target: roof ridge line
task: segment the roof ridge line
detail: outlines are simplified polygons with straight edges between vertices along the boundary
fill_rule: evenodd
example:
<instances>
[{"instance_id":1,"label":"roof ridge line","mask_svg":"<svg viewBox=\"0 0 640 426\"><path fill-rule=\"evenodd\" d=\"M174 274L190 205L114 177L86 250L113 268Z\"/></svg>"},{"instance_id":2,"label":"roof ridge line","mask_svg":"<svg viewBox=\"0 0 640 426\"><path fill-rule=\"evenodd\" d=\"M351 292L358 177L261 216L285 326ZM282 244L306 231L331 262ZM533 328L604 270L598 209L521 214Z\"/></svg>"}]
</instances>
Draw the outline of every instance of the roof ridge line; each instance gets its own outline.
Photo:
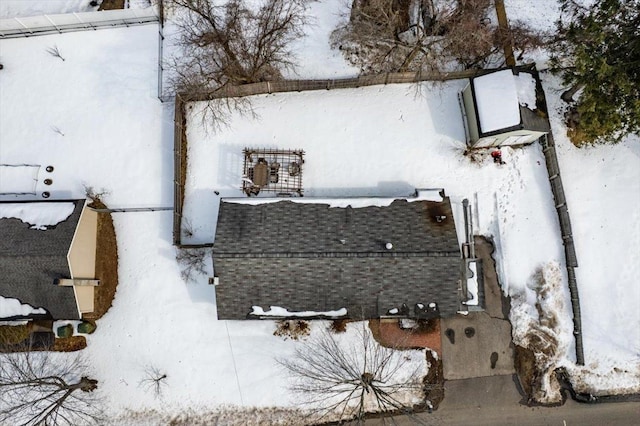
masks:
<instances>
[{"instance_id":1,"label":"roof ridge line","mask_svg":"<svg viewBox=\"0 0 640 426\"><path fill-rule=\"evenodd\" d=\"M247 253L237 252L219 252L214 250L213 255L218 258L379 258L384 257L397 258L420 257L461 257L460 250L433 251L391 252L251 252Z\"/></svg>"}]
</instances>

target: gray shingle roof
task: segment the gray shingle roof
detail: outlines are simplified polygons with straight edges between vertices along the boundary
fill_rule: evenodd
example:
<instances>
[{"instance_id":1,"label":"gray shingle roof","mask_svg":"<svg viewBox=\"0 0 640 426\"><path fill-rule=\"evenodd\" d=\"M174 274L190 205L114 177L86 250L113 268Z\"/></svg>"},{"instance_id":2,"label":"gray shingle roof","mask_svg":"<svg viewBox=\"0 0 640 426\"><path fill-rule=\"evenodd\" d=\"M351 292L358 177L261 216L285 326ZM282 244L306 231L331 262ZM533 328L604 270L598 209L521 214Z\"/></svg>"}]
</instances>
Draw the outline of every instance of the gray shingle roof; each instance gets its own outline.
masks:
<instances>
[{"instance_id":1,"label":"gray shingle roof","mask_svg":"<svg viewBox=\"0 0 640 426\"><path fill-rule=\"evenodd\" d=\"M67 254L76 229L85 200L71 200L76 204L73 213L64 221L44 231L33 229L27 224L18 219L10 218L0 219L0 296L15 298L36 308L45 308L53 319L78 319L79 315L72 287L61 287L53 284L56 278L70 278L70 273L67 258Z\"/></svg>"},{"instance_id":2,"label":"gray shingle roof","mask_svg":"<svg viewBox=\"0 0 640 426\"><path fill-rule=\"evenodd\" d=\"M254 304L268 310L271 305L284 307L291 311L327 311L346 307L351 317L377 317L404 303L411 307L417 303L437 302L442 316L454 315L459 307L458 283L461 269L461 257L449 199L442 202L395 200L389 207L331 208L326 204L285 202L254 204L221 201L213 253L215 273L219 278L216 294L219 319L245 319ZM394 244L391 250L384 248L387 242ZM435 216L445 216L439 223Z\"/></svg>"}]
</instances>

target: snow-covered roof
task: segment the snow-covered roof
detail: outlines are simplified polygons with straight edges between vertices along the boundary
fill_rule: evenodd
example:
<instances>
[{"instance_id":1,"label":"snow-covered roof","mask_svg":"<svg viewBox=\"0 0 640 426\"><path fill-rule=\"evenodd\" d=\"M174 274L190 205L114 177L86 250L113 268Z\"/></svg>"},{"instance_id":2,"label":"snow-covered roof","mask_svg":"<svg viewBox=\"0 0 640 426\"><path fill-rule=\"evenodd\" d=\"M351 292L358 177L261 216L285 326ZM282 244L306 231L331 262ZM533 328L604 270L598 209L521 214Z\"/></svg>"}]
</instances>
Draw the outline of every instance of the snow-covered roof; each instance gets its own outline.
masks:
<instances>
[{"instance_id":1,"label":"snow-covered roof","mask_svg":"<svg viewBox=\"0 0 640 426\"><path fill-rule=\"evenodd\" d=\"M0 203L0 219L7 218L12 218L19 219L23 222L29 224L31 229L45 230L49 227L54 226L68 218L74 211L76 207L76 203L72 202L30 202L28 203Z\"/></svg>"},{"instance_id":2,"label":"snow-covered roof","mask_svg":"<svg viewBox=\"0 0 640 426\"><path fill-rule=\"evenodd\" d=\"M532 110L536 109L536 81L532 74L524 72L520 72L515 78L516 85L519 104Z\"/></svg>"},{"instance_id":3,"label":"snow-covered roof","mask_svg":"<svg viewBox=\"0 0 640 426\"><path fill-rule=\"evenodd\" d=\"M518 92L514 76L511 70L504 70L477 77L473 80L474 91L481 133L487 133L519 125L521 120L519 107Z\"/></svg>"},{"instance_id":4,"label":"snow-covered roof","mask_svg":"<svg viewBox=\"0 0 640 426\"><path fill-rule=\"evenodd\" d=\"M411 197L342 197L338 198L304 197L279 198L269 197L242 197L224 198L223 202L255 205L281 202L287 201L304 204L325 204L332 208L344 208L349 207L353 208L376 207L387 207L397 200L405 200L409 202L426 201L443 202L444 189L417 189L415 196Z\"/></svg>"},{"instance_id":5,"label":"snow-covered roof","mask_svg":"<svg viewBox=\"0 0 640 426\"><path fill-rule=\"evenodd\" d=\"M35 308L27 304L21 303L18 299L12 298L6 298L0 295L0 318L27 317L33 314L46 314L45 310L41 308Z\"/></svg>"}]
</instances>

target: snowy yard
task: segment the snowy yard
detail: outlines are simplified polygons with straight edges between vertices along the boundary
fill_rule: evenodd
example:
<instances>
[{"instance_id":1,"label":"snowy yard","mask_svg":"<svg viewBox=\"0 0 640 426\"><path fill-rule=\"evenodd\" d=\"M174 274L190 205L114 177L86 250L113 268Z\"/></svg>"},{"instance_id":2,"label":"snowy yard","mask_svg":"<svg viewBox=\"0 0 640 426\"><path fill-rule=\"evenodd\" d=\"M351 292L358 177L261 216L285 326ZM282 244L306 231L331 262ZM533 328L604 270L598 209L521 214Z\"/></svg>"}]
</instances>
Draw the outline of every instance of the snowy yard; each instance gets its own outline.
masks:
<instances>
[{"instance_id":1,"label":"snowy yard","mask_svg":"<svg viewBox=\"0 0 640 426\"><path fill-rule=\"evenodd\" d=\"M535 294L528 284L537 268L558 262L563 286L559 299L563 363L586 380L585 390L611 392L621 387L638 392L640 380L639 290L640 262L640 142L636 136L616 146L575 149L564 136L557 81L545 75L544 82L572 222L579 265L577 270L583 316L586 368L573 368L574 355L570 307L562 244L541 148L536 144L520 149L503 149L504 166L496 166L487 154L475 162L462 155L464 132L456 93L464 86L463 80L440 84L381 86L357 89L255 96L251 99L258 119L232 115L229 125L216 132L202 127L196 104L188 117L189 167L186 189L185 213L194 228L194 238L182 242L212 242L219 196L246 196L240 191L243 147L304 148L303 184L306 197L353 196L408 196L417 188L444 188L458 213L462 199L470 198L475 216L476 233L494 237L500 280L508 294L523 294L529 306L513 315L515 332L535 316ZM111 207L172 206L173 110L157 100L157 26L135 27L0 41L0 160L0 164L54 165L53 184L46 187L54 200L85 196L84 184L105 192L104 201ZM85 351L94 369L114 424L164 424L180 412L196 416L231 407L296 407L296 396L289 392L287 379L274 358L290 356L298 343L272 335L276 325L270 321L217 321L214 290L203 275L197 283L183 283L171 238L172 212L114 214L119 253L119 284L113 308L102 318ZM338 0L313 4L318 21L300 43L300 77L345 76L355 72L325 43L339 11ZM139 385L150 365L167 374L167 387L159 400ZM510 0L506 10L524 20L548 15ZM72 0L39 12L66 12L84 6L84 2ZM18 13L13 0L0 9L4 16ZM47 54L46 50L57 45L65 61ZM0 188L23 187L17 182L0 182ZM35 188L38 194L46 189L40 178ZM17 196L0 196L1 200L17 200ZM313 323L316 330L327 323Z\"/></svg>"},{"instance_id":2,"label":"snowy yard","mask_svg":"<svg viewBox=\"0 0 640 426\"><path fill-rule=\"evenodd\" d=\"M544 82L565 190L571 218L579 266L576 270L582 313L586 367L578 369L584 380L583 389L621 390L640 392L640 311L636 308L640 297L640 287L636 284L640 273L640 136L630 136L617 145L576 148L568 141L562 121L563 104L559 98L561 91L557 79L545 74Z\"/></svg>"},{"instance_id":3,"label":"snowy yard","mask_svg":"<svg viewBox=\"0 0 640 426\"><path fill-rule=\"evenodd\" d=\"M0 75L0 164L18 164L53 165L52 184L45 187L42 174L36 184L36 192L50 191L52 199L84 198L86 185L105 192L104 201L111 207L171 206L173 105L162 105L156 97L157 27L149 26L0 41L4 69ZM275 358L291 355L297 343L274 336L275 322L217 322L213 287L206 285L206 276L198 283L185 284L181 278L175 249L171 244L171 212L114 214L119 254L119 284L113 308L101 319L84 352L94 368L107 409L115 424L138 422L165 423L179 413L196 417L235 406L251 411L253 407L297 407L297 398L288 391L289 382ZM159 400L140 384L150 366L167 373L167 388ZM21 174L12 173L11 182L3 182L11 193L19 182ZM56 45L66 61L50 56L45 49ZM38 196L4 195L1 200L42 199ZM410 365L426 370L424 356L419 356ZM319 322L312 326L312 331L327 325ZM132 412L142 412L144 418L135 416Z\"/></svg>"}]
</instances>

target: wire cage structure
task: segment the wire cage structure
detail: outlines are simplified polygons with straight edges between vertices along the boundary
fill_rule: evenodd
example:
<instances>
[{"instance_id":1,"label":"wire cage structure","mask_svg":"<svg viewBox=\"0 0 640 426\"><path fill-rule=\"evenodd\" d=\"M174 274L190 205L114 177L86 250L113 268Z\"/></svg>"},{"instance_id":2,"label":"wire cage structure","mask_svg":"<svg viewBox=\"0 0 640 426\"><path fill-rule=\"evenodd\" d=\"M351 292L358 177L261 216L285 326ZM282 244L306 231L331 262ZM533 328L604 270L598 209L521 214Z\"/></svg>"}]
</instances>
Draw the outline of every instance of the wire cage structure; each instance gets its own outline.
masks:
<instances>
[{"instance_id":1,"label":"wire cage structure","mask_svg":"<svg viewBox=\"0 0 640 426\"><path fill-rule=\"evenodd\" d=\"M303 196L302 179L304 159L304 150L259 149L244 148L244 160L242 184L242 191L248 196L257 195L261 192L274 192L279 196Z\"/></svg>"}]
</instances>

